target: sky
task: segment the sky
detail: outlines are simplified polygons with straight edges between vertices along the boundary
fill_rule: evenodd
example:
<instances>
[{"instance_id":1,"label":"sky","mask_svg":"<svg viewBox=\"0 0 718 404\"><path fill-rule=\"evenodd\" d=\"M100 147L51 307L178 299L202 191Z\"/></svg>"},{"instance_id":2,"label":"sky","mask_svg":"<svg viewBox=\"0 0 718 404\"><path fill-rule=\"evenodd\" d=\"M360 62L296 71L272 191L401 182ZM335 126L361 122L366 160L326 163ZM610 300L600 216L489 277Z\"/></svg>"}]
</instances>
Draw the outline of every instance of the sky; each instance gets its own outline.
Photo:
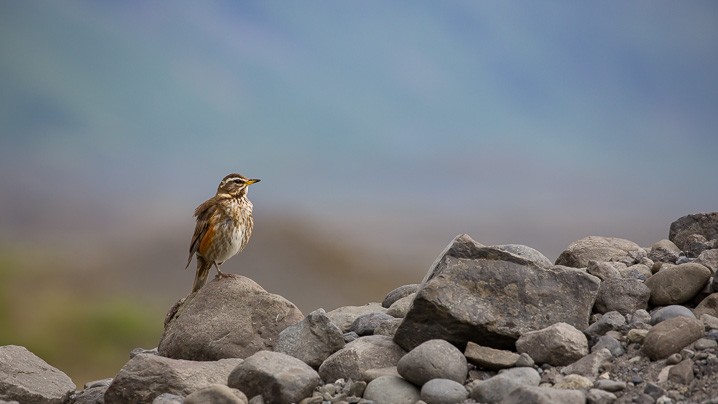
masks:
<instances>
[{"instance_id":1,"label":"sky","mask_svg":"<svg viewBox=\"0 0 718 404\"><path fill-rule=\"evenodd\" d=\"M191 220L193 207L211 195L222 176L235 171L263 181L250 192L257 215L293 214L325 227L339 238L401 253L418 249L433 257L456 234L467 232L480 242L528 244L553 259L572 241L591 234L624 237L646 245L667 237L670 223L685 214L718 210L718 133L718 4L710 1L568 2L494 1L304 1L195 1L155 2L133 1L2 1L0 13L0 241L43 234L92 234L98 223L118 228Z\"/></svg>"}]
</instances>

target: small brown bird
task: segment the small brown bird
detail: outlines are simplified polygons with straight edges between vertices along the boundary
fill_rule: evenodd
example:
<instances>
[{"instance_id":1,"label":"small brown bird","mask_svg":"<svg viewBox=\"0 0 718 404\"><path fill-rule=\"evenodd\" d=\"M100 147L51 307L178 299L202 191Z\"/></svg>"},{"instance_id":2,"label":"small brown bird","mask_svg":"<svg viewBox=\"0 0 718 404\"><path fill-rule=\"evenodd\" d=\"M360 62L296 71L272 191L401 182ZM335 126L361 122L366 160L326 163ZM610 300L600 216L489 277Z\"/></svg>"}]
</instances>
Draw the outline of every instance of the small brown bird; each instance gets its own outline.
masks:
<instances>
[{"instance_id":1,"label":"small brown bird","mask_svg":"<svg viewBox=\"0 0 718 404\"><path fill-rule=\"evenodd\" d=\"M195 230L191 241L186 269L196 253L197 267L192 293L198 291L206 282L209 272L214 264L220 278L224 276L219 267L227 260L241 251L247 244L253 229L252 204L247 197L248 186L260 181L259 179L249 179L239 174L228 174L220 183L215 196L200 204L195 210L194 215L197 219Z\"/></svg>"}]
</instances>

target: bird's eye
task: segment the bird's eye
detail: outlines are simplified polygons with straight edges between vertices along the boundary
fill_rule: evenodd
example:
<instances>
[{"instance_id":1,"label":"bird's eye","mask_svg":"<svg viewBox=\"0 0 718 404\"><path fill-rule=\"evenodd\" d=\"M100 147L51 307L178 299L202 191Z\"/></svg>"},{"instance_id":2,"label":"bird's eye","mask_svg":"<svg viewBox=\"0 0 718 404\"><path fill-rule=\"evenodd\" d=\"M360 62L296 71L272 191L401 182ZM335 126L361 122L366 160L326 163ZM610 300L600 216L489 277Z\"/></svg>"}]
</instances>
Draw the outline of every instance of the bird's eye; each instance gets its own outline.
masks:
<instances>
[{"instance_id":1,"label":"bird's eye","mask_svg":"<svg viewBox=\"0 0 718 404\"><path fill-rule=\"evenodd\" d=\"M232 181L238 184L241 184L245 182L243 181L245 180L241 179L237 178L239 179L235 179Z\"/></svg>"}]
</instances>

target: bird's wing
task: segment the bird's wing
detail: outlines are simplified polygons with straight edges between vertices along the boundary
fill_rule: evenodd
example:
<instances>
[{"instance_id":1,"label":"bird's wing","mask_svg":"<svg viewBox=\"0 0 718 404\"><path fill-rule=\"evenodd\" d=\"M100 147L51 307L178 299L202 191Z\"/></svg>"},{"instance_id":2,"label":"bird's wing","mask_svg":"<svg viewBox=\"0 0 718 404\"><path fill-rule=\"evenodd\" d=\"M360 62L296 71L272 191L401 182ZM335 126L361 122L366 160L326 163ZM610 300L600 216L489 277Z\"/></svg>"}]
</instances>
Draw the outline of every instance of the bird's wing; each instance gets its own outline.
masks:
<instances>
[{"instance_id":1,"label":"bird's wing","mask_svg":"<svg viewBox=\"0 0 718 404\"><path fill-rule=\"evenodd\" d=\"M200 205L195 209L194 215L197 219L195 229L190 246L187 264L185 269L188 268L193 256L199 249L201 241L207 232L210 226L210 220L216 208L215 198L211 198Z\"/></svg>"}]
</instances>

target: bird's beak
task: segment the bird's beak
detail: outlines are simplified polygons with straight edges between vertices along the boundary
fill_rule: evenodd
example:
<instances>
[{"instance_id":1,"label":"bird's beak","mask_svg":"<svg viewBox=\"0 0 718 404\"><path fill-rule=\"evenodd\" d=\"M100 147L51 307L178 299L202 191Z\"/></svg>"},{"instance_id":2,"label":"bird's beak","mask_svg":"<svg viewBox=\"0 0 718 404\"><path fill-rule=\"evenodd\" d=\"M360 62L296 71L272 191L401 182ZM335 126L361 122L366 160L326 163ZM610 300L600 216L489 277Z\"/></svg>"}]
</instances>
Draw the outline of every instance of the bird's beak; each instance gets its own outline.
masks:
<instances>
[{"instance_id":1,"label":"bird's beak","mask_svg":"<svg viewBox=\"0 0 718 404\"><path fill-rule=\"evenodd\" d=\"M260 182L260 179L250 179L245 182L249 185L259 182Z\"/></svg>"}]
</instances>

